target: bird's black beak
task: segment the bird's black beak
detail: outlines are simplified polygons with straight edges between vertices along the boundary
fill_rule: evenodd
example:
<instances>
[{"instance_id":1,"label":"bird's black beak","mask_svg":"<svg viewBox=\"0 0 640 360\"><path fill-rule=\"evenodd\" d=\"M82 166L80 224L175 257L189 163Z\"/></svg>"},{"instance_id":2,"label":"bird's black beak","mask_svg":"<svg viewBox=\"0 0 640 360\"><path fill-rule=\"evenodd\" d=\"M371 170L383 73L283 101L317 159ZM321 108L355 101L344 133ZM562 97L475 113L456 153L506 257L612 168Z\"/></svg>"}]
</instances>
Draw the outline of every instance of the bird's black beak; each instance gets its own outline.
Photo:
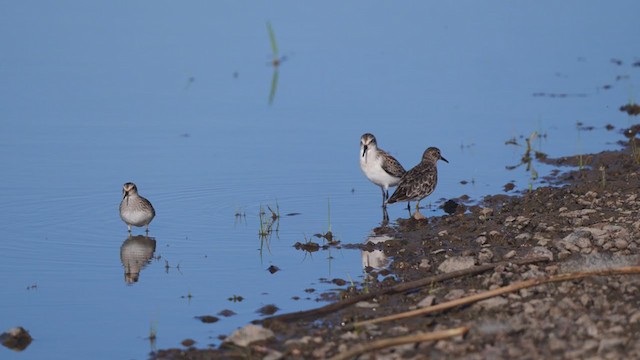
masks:
<instances>
[{"instance_id":1,"label":"bird's black beak","mask_svg":"<svg viewBox=\"0 0 640 360\"><path fill-rule=\"evenodd\" d=\"M368 147L369 146L365 145L364 144L363 149L362 157L364 157L366 152L368 148Z\"/></svg>"},{"instance_id":2,"label":"bird's black beak","mask_svg":"<svg viewBox=\"0 0 640 360\"><path fill-rule=\"evenodd\" d=\"M128 193L127 191L123 191L123 199L127 197Z\"/></svg>"},{"instance_id":3,"label":"bird's black beak","mask_svg":"<svg viewBox=\"0 0 640 360\"><path fill-rule=\"evenodd\" d=\"M440 160L442 160L448 163L449 163L449 161L443 157L441 156L440 155Z\"/></svg>"}]
</instances>

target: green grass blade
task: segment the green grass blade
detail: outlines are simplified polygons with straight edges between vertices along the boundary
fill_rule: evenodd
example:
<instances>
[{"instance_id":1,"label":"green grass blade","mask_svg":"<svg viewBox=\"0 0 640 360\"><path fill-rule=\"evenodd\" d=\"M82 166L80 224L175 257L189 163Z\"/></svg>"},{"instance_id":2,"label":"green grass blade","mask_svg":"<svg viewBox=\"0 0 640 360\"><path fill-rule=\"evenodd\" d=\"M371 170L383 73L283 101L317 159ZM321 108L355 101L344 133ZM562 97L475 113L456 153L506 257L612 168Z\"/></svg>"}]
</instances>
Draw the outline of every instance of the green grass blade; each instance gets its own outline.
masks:
<instances>
[{"instance_id":1,"label":"green grass blade","mask_svg":"<svg viewBox=\"0 0 640 360\"><path fill-rule=\"evenodd\" d=\"M270 22L268 20L267 25L267 29L269 34L270 42L272 49L274 59L279 57L278 56L278 49L274 31L272 27Z\"/></svg>"}]
</instances>

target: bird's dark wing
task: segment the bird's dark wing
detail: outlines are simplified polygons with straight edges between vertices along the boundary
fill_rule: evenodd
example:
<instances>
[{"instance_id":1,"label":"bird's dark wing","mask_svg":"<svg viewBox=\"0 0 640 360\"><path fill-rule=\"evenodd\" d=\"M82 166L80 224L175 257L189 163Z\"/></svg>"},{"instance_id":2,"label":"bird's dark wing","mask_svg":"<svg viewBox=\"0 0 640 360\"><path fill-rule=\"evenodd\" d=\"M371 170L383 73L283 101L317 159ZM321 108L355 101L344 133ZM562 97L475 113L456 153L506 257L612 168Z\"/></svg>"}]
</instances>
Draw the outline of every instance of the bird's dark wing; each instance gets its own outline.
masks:
<instances>
[{"instance_id":1,"label":"bird's dark wing","mask_svg":"<svg viewBox=\"0 0 640 360\"><path fill-rule=\"evenodd\" d=\"M391 175L395 177L401 177L407 172L403 167L399 162L399 161L389 154L383 150L379 148L380 155L383 159L382 163L382 167L384 171Z\"/></svg>"}]
</instances>

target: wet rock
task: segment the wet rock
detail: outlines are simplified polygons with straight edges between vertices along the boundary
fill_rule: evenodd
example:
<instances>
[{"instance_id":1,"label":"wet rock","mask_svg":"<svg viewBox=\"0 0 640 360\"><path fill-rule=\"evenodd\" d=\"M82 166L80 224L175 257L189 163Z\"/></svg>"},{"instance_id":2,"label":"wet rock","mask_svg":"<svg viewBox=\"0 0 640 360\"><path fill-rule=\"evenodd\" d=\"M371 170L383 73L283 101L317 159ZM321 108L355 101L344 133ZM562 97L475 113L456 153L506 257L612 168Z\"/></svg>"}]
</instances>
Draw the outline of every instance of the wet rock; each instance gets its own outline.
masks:
<instances>
[{"instance_id":1,"label":"wet rock","mask_svg":"<svg viewBox=\"0 0 640 360\"><path fill-rule=\"evenodd\" d=\"M474 257L470 256L459 256L457 257L450 257L444 261L439 265L438 270L442 272L447 273L455 271L462 270L475 266L475 261Z\"/></svg>"},{"instance_id":2,"label":"wet rock","mask_svg":"<svg viewBox=\"0 0 640 360\"><path fill-rule=\"evenodd\" d=\"M21 351L27 348L32 341L32 337L30 335L28 331L21 327L14 327L1 334L0 335L0 342L6 347L12 350L17 351Z\"/></svg>"},{"instance_id":3,"label":"wet rock","mask_svg":"<svg viewBox=\"0 0 640 360\"><path fill-rule=\"evenodd\" d=\"M344 279L336 278L331 280L332 283L339 286L343 286L346 285L346 281Z\"/></svg>"},{"instance_id":4,"label":"wet rock","mask_svg":"<svg viewBox=\"0 0 640 360\"><path fill-rule=\"evenodd\" d=\"M279 309L278 307L272 304L269 304L262 307L256 311L262 315L271 315L278 311Z\"/></svg>"},{"instance_id":5,"label":"wet rock","mask_svg":"<svg viewBox=\"0 0 640 360\"><path fill-rule=\"evenodd\" d=\"M444 203L443 208L446 213L450 215L455 213L458 206L458 203L450 199L451 200L448 200Z\"/></svg>"},{"instance_id":6,"label":"wet rock","mask_svg":"<svg viewBox=\"0 0 640 360\"><path fill-rule=\"evenodd\" d=\"M182 341L181 344L186 347L190 347L194 345L196 343L195 340L189 338Z\"/></svg>"},{"instance_id":7,"label":"wet rock","mask_svg":"<svg viewBox=\"0 0 640 360\"><path fill-rule=\"evenodd\" d=\"M236 313L234 311L227 309L220 311L217 315L223 316L224 317L228 317L236 315Z\"/></svg>"},{"instance_id":8,"label":"wet rock","mask_svg":"<svg viewBox=\"0 0 640 360\"><path fill-rule=\"evenodd\" d=\"M257 325L249 324L244 327L237 330L224 340L225 342L234 344L238 346L245 347L254 342L260 341L267 340L274 337L274 333L270 330Z\"/></svg>"},{"instance_id":9,"label":"wet rock","mask_svg":"<svg viewBox=\"0 0 640 360\"><path fill-rule=\"evenodd\" d=\"M195 318L199 320L204 323L214 323L220 320L219 319L219 318L210 315L207 315L203 316L196 316Z\"/></svg>"}]
</instances>

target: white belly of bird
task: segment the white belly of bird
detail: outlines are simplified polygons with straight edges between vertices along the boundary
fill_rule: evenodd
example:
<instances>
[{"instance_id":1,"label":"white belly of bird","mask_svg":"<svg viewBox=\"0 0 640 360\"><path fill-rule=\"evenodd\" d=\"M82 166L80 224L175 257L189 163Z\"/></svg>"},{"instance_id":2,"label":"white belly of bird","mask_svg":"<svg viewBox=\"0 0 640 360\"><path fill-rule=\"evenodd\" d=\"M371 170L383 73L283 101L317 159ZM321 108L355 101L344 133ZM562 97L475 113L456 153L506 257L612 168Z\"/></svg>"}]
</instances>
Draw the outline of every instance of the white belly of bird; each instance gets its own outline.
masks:
<instances>
[{"instance_id":1,"label":"white belly of bird","mask_svg":"<svg viewBox=\"0 0 640 360\"><path fill-rule=\"evenodd\" d=\"M137 210L126 210L122 213L122 217L125 222L126 223L134 226L141 227L146 225L150 222L152 218L149 213L143 211Z\"/></svg>"},{"instance_id":2,"label":"white belly of bird","mask_svg":"<svg viewBox=\"0 0 640 360\"><path fill-rule=\"evenodd\" d=\"M382 168L381 164L382 160L379 158L375 158L367 154L367 159L361 157L360 162L361 168L362 170L370 181L379 186L386 188L390 187L395 186L399 183L400 179L389 174Z\"/></svg>"}]
</instances>

